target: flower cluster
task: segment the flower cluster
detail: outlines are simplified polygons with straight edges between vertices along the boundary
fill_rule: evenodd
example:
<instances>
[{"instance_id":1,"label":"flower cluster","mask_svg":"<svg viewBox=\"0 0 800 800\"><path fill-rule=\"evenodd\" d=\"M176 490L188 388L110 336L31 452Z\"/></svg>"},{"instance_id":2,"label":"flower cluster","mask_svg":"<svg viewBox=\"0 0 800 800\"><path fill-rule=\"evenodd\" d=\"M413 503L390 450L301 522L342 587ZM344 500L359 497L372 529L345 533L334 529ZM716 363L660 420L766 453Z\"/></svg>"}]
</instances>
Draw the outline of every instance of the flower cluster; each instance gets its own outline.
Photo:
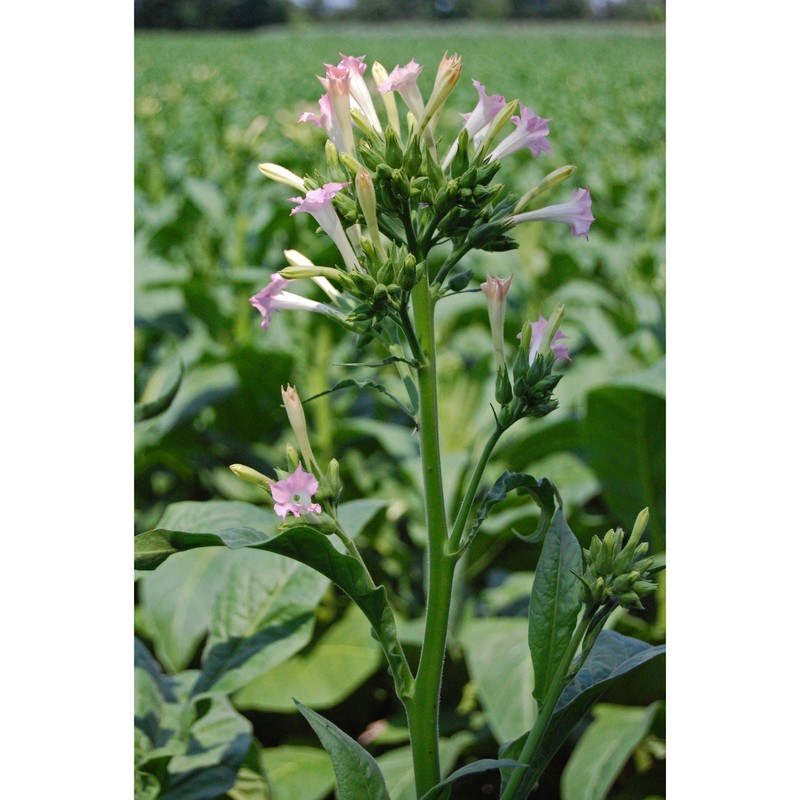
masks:
<instances>
[{"instance_id":1,"label":"flower cluster","mask_svg":"<svg viewBox=\"0 0 800 800\"><path fill-rule=\"evenodd\" d=\"M536 159L551 156L550 119L539 115L522 103L488 91L477 79L472 82L478 97L473 109L461 114L462 126L440 155L441 140L435 133L450 94L462 74L461 57L445 54L439 66L431 94L426 100L417 82L424 68L414 60L388 71L375 61L368 84L365 57L340 54L339 64L326 64L317 111L305 111L298 119L325 131L328 174L301 177L276 164L260 164L262 173L303 193L290 199L295 205L291 214L308 213L335 244L341 257L341 265L317 266L301 255L270 278L270 284L251 298L267 329L274 311L303 309L325 314L351 329L380 335L383 320L402 317L415 283L426 278L439 295L467 290L473 274L455 267L471 249L504 250L517 246L510 234L515 226L534 221L565 222L574 236L586 236L593 221L589 188L576 189L570 201L529 209L528 205L572 175L575 167L558 167L519 199L494 180L503 161L525 149ZM325 291L330 303L320 303L285 290L289 280L313 277ZM435 269L426 259L431 249L448 244L451 251ZM408 109L401 125L400 102Z\"/></svg>"}]
</instances>

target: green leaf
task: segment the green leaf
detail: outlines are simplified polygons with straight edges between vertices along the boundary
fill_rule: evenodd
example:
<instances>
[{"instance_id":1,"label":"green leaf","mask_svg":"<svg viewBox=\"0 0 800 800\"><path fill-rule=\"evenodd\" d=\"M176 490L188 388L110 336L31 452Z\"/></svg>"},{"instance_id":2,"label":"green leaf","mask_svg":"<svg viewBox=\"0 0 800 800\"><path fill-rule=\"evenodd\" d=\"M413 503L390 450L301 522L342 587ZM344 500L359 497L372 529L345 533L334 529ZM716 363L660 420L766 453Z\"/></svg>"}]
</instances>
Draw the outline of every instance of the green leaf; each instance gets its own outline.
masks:
<instances>
[{"instance_id":1,"label":"green leaf","mask_svg":"<svg viewBox=\"0 0 800 800\"><path fill-rule=\"evenodd\" d=\"M161 529L146 532L134 537L135 567L142 569L151 569L175 552L198 547L226 546L232 549L247 547L278 553L310 566L337 584L362 610L373 627L376 637L382 646L400 696L406 695L411 691L412 677L399 643L393 615L383 586L373 586L362 564L352 556L339 552L325 535L316 530L300 525L273 537L252 528L233 527L215 532L203 533ZM233 521L226 515L221 522L229 524ZM213 523L206 527L213 530ZM239 503L246 508L255 508Z\"/></svg>"},{"instance_id":2,"label":"green leaf","mask_svg":"<svg viewBox=\"0 0 800 800\"><path fill-rule=\"evenodd\" d=\"M330 759L323 749L301 746L282 746L264 749L261 754L262 762L274 791L274 800L323 800L331 791L335 784L335 777Z\"/></svg>"},{"instance_id":3,"label":"green leaf","mask_svg":"<svg viewBox=\"0 0 800 800\"><path fill-rule=\"evenodd\" d=\"M605 705L595 707L595 720L584 733L570 757L561 778L562 800L604 800L618 775L638 744L649 732L660 703L656 702L646 708Z\"/></svg>"},{"instance_id":4,"label":"green leaf","mask_svg":"<svg viewBox=\"0 0 800 800\"><path fill-rule=\"evenodd\" d=\"M151 639L158 659L172 673L186 668L194 656L201 642L211 628L213 609L216 597L224 585L233 561L237 559L237 554L222 550L207 549L178 554L154 572L143 573L139 581L140 608L147 636Z\"/></svg>"},{"instance_id":5,"label":"green leaf","mask_svg":"<svg viewBox=\"0 0 800 800\"><path fill-rule=\"evenodd\" d=\"M158 415L169 407L176 395L180 387L184 372L183 362L176 352L174 359L170 362L160 365L152 375L145 388L140 401L134 404L134 421L139 422Z\"/></svg>"},{"instance_id":6,"label":"green leaf","mask_svg":"<svg viewBox=\"0 0 800 800\"><path fill-rule=\"evenodd\" d=\"M369 388L373 389L383 394L391 400L415 422L415 417L412 410L381 384L370 380L358 380L350 378L338 382L332 387L327 390L306 398L301 402L306 403L323 396L346 388L355 387L360 389Z\"/></svg>"},{"instance_id":7,"label":"green leaf","mask_svg":"<svg viewBox=\"0 0 800 800\"><path fill-rule=\"evenodd\" d=\"M665 434L666 420L665 399L661 395L628 387L606 386L594 390L587 396L587 411L585 423L585 437L588 459L602 486L604 498L611 510L621 523L629 526L643 507L650 508L649 536L655 553L665 549L665 485Z\"/></svg>"},{"instance_id":8,"label":"green leaf","mask_svg":"<svg viewBox=\"0 0 800 800\"><path fill-rule=\"evenodd\" d=\"M465 766L454 772L430 790L424 794L420 800L449 800L451 785L462 777L499 768L521 768L525 766L519 762L509 759L481 759Z\"/></svg>"},{"instance_id":9,"label":"green leaf","mask_svg":"<svg viewBox=\"0 0 800 800\"><path fill-rule=\"evenodd\" d=\"M313 634L314 610L330 582L317 572L298 562L270 553L240 551L223 587L217 597L211 632L203 657L202 672L193 692L198 693L213 690L229 694L244 686L255 677L285 661L307 644Z\"/></svg>"},{"instance_id":10,"label":"green leaf","mask_svg":"<svg viewBox=\"0 0 800 800\"><path fill-rule=\"evenodd\" d=\"M498 617L469 620L462 628L461 643L464 649L470 678L475 681L482 707L486 713L490 729L498 742L505 742L518 736L531 728L535 720L536 710L533 694L533 673L531 669L526 620L512 617Z\"/></svg>"},{"instance_id":11,"label":"green leaf","mask_svg":"<svg viewBox=\"0 0 800 800\"><path fill-rule=\"evenodd\" d=\"M602 631L584 665L562 693L546 730L541 744L531 765L531 772L522 783L524 787L532 788L552 758L586 713L610 684L653 659L665 653L665 646L654 647L643 642L611 631ZM528 733L503 746L500 749L500 757L519 758ZM504 781L508 775L504 769Z\"/></svg>"},{"instance_id":12,"label":"green leaf","mask_svg":"<svg viewBox=\"0 0 800 800\"><path fill-rule=\"evenodd\" d=\"M546 536L536 570L531 596L528 639L535 676L533 695L542 703L570 642L581 606L580 595L581 582L578 576L582 573L582 555L580 545L567 524L562 511L558 508Z\"/></svg>"},{"instance_id":13,"label":"green leaf","mask_svg":"<svg viewBox=\"0 0 800 800\"><path fill-rule=\"evenodd\" d=\"M215 800L234 786L240 769L246 760L252 741L252 730L249 722L236 711L224 695L207 695L201 698L189 698L189 692L197 677L196 671L186 672L166 678L140 641L135 640L134 661L136 685L136 766L142 797L148 797L154 785L151 775L160 785L161 800ZM153 697L154 690L161 696L157 699Z\"/></svg>"},{"instance_id":14,"label":"green leaf","mask_svg":"<svg viewBox=\"0 0 800 800\"><path fill-rule=\"evenodd\" d=\"M234 553L220 547L178 554L154 571L142 573L139 582L141 612L148 637L152 639L158 659L172 672L184 669L193 657L201 641L211 630L215 604L220 591L226 586L232 571L250 575L253 569L262 569L271 574L275 563L265 554ZM219 501L177 503L169 506L159 522L167 528L174 527L186 531L203 530L206 525L213 529L236 525L238 521L264 531L277 531L278 518L274 513L245 503ZM142 544L137 538L135 545L137 552ZM159 563L160 555L153 562Z\"/></svg>"},{"instance_id":15,"label":"green leaf","mask_svg":"<svg viewBox=\"0 0 800 800\"><path fill-rule=\"evenodd\" d=\"M366 527L376 516L382 510L389 504L389 500L377 499L360 499L347 502L340 505L337 510L337 517L342 528L349 538L355 541Z\"/></svg>"},{"instance_id":16,"label":"green leaf","mask_svg":"<svg viewBox=\"0 0 800 800\"><path fill-rule=\"evenodd\" d=\"M226 199L219 186L214 181L187 176L184 180L184 188L191 201L211 223L215 228L221 231L225 229L228 219Z\"/></svg>"},{"instance_id":17,"label":"green leaf","mask_svg":"<svg viewBox=\"0 0 800 800\"><path fill-rule=\"evenodd\" d=\"M325 718L295 700L298 709L313 728L331 758L336 779L338 800L390 800L384 779L377 764L370 754L354 740Z\"/></svg>"},{"instance_id":18,"label":"green leaf","mask_svg":"<svg viewBox=\"0 0 800 800\"><path fill-rule=\"evenodd\" d=\"M404 363L414 368L419 368L419 363L415 360L411 360L397 356L390 356L379 361L369 362L338 363L333 366L346 367L357 367L378 368L395 363L400 362Z\"/></svg>"},{"instance_id":19,"label":"green leaf","mask_svg":"<svg viewBox=\"0 0 800 800\"><path fill-rule=\"evenodd\" d=\"M488 515L492 507L505 499L511 491L516 490L520 493L525 492L529 493L540 507L541 515L536 531L531 535L519 537L531 543L539 542L549 527L557 507L562 504L555 486L546 479L538 480L527 474L505 471L496 482L479 507L473 526L461 540L459 552L464 552L475 537L481 525Z\"/></svg>"},{"instance_id":20,"label":"green leaf","mask_svg":"<svg viewBox=\"0 0 800 800\"><path fill-rule=\"evenodd\" d=\"M277 712L294 711L294 705L290 697L302 695L307 705L316 709L328 708L341 702L378 669L383 659L379 646L370 634L370 629L357 606L351 605L340 620L325 631L309 652L295 656L253 680L235 695L234 702L238 708Z\"/></svg>"}]
</instances>

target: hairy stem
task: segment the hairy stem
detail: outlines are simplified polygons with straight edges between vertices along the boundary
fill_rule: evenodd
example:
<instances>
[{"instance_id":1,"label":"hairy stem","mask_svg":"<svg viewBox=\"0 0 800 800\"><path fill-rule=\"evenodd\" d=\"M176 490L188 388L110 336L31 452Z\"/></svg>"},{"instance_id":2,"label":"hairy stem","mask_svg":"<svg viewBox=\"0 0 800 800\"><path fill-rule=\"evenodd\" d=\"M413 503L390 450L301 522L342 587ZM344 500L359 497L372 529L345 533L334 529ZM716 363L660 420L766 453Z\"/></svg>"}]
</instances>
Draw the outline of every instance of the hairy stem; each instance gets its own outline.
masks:
<instances>
[{"instance_id":1,"label":"hairy stem","mask_svg":"<svg viewBox=\"0 0 800 800\"><path fill-rule=\"evenodd\" d=\"M424 635L413 700L409 708L409 723L417 793L420 797L440 780L438 741L438 724L441 683L446 644L455 562L447 553L448 536L439 444L436 366L432 297L426 275L413 289L412 297L417 335L422 357L418 371L420 403L419 430L428 539L427 561L428 593Z\"/></svg>"},{"instance_id":2,"label":"hairy stem","mask_svg":"<svg viewBox=\"0 0 800 800\"><path fill-rule=\"evenodd\" d=\"M496 426L491 436L484 447L479 460L474 469L469 483L461 503L449 540L449 551L453 554L457 552L463 532L467 523L482 476L491 454L504 431Z\"/></svg>"},{"instance_id":3,"label":"hairy stem","mask_svg":"<svg viewBox=\"0 0 800 800\"><path fill-rule=\"evenodd\" d=\"M541 742L558 700L564 688L565 678L577 650L583 638L592 616L588 614L583 617L574 633L553 677L538 714L535 723L528 736L520 755L517 760L526 765L530 765L538 747ZM527 771L519 768L513 771L500 800L524 800L518 793Z\"/></svg>"}]
</instances>

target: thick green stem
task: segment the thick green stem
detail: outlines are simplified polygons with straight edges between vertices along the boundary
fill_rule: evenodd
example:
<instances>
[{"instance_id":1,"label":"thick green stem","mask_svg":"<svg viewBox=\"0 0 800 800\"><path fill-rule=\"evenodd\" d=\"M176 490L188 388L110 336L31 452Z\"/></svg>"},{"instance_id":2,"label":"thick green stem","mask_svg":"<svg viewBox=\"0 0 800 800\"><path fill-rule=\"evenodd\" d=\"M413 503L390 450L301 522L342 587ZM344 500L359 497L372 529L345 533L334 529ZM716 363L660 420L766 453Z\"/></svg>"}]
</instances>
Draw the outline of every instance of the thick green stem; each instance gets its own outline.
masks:
<instances>
[{"instance_id":1,"label":"thick green stem","mask_svg":"<svg viewBox=\"0 0 800 800\"><path fill-rule=\"evenodd\" d=\"M449 540L449 551L454 554L458 551L460 541L470 513L484 471L493 450L505 429L496 427L483 449L479 460L475 467L462 501Z\"/></svg>"},{"instance_id":2,"label":"thick green stem","mask_svg":"<svg viewBox=\"0 0 800 800\"><path fill-rule=\"evenodd\" d=\"M530 765L533 757L543 737L558 700L564 688L564 680L593 615L588 614L583 617L574 633L553 677L534 725L517 760L523 764ZM516 795L525 776L525 770L518 768L513 771L508 783L499 800L524 800Z\"/></svg>"},{"instance_id":3,"label":"thick green stem","mask_svg":"<svg viewBox=\"0 0 800 800\"><path fill-rule=\"evenodd\" d=\"M409 708L409 722L417 795L421 796L440 781L438 742L439 703L454 571L456 561L447 554L448 535L439 446L436 362L433 316L433 302L426 276L417 284L412 293L416 332L423 357L418 371L420 400L419 431L428 540L427 560L428 592L424 635L413 700Z\"/></svg>"}]
</instances>

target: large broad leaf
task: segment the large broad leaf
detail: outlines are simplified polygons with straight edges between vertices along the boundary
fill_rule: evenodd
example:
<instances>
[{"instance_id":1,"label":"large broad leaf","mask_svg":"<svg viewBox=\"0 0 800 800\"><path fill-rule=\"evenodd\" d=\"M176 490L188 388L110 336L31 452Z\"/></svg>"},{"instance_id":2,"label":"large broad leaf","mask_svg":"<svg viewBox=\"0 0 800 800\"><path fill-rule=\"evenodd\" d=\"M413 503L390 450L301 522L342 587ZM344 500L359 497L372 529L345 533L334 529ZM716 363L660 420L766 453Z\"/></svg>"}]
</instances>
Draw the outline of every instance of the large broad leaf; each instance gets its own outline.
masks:
<instances>
[{"instance_id":1,"label":"large broad leaf","mask_svg":"<svg viewBox=\"0 0 800 800\"><path fill-rule=\"evenodd\" d=\"M489 727L498 742L508 741L519 736L532 727L535 720L536 710L533 694L533 674L530 663L530 654L527 638L527 622L524 618L498 617L469 620L462 629L461 638L471 679L475 682L482 707L487 715Z\"/></svg>"},{"instance_id":2,"label":"large broad leaf","mask_svg":"<svg viewBox=\"0 0 800 800\"><path fill-rule=\"evenodd\" d=\"M211 632L203 657L202 672L193 693L199 693L211 690L232 693L260 674L285 661L307 644L313 634L314 609L329 585L328 579L302 563L269 553L240 551L231 554L238 557L217 597Z\"/></svg>"},{"instance_id":3,"label":"large broad leaf","mask_svg":"<svg viewBox=\"0 0 800 800\"><path fill-rule=\"evenodd\" d=\"M567 524L562 511L558 508L546 536L536 570L531 596L528 638L535 676L534 697L542 703L571 639L581 604L580 597L580 575L582 571L582 555L580 545Z\"/></svg>"},{"instance_id":4,"label":"large broad leaf","mask_svg":"<svg viewBox=\"0 0 800 800\"><path fill-rule=\"evenodd\" d=\"M174 553L199 547L226 546L232 549L247 547L278 553L310 566L336 583L364 612L383 648L399 694L407 695L411 692L412 675L398 641L393 615L383 586L373 587L364 567L356 558L338 551L327 536L315 529L299 526L273 536L250 527L229 527L220 531L213 523L207 526L208 533L160 528L135 536L135 566L140 569L152 569Z\"/></svg>"},{"instance_id":5,"label":"large broad leaf","mask_svg":"<svg viewBox=\"0 0 800 800\"><path fill-rule=\"evenodd\" d=\"M384 779L377 764L370 754L354 740L325 718L296 701L297 708L313 728L331 758L336 779L338 800L390 800Z\"/></svg>"},{"instance_id":6,"label":"large broad leaf","mask_svg":"<svg viewBox=\"0 0 800 800\"><path fill-rule=\"evenodd\" d=\"M604 800L615 780L636 747L649 732L660 703L656 702L646 708L605 705L594 708L595 720L584 733L570 757L561 779L562 800Z\"/></svg>"},{"instance_id":7,"label":"large broad leaf","mask_svg":"<svg viewBox=\"0 0 800 800\"><path fill-rule=\"evenodd\" d=\"M416 800L417 796L416 791L411 747L401 747L378 756L376 760L382 771L391 795L392 800ZM474 737L470 732L462 731L447 739L439 739L440 768L443 774L449 773L461 753L474 742Z\"/></svg>"},{"instance_id":8,"label":"large broad leaf","mask_svg":"<svg viewBox=\"0 0 800 800\"><path fill-rule=\"evenodd\" d=\"M137 751L136 767L141 796L147 797L157 781L161 800L214 800L234 786L252 743L252 730L249 722L236 712L224 695L208 695L201 698L190 698L189 693L198 676L195 672L187 672L171 677L164 677L142 644L137 641L135 648L135 664Z\"/></svg>"},{"instance_id":9,"label":"large broad leaf","mask_svg":"<svg viewBox=\"0 0 800 800\"><path fill-rule=\"evenodd\" d=\"M665 400L663 396L631 387L606 386L594 390L588 394L585 427L585 437L589 462L601 483L605 500L616 517L625 524L631 524L640 510L646 506L650 509L649 536L653 543L655 553L665 548L665 486L665 433L666 421Z\"/></svg>"},{"instance_id":10,"label":"large broad leaf","mask_svg":"<svg viewBox=\"0 0 800 800\"><path fill-rule=\"evenodd\" d=\"M380 666L383 657L377 643L370 634L370 627L356 606L350 606L342 618L324 633L309 652L295 656L255 679L236 694L234 701L237 708L279 712L294 711L293 696L303 697L307 705L316 709L328 708L344 700Z\"/></svg>"},{"instance_id":11,"label":"large broad leaf","mask_svg":"<svg viewBox=\"0 0 800 800\"><path fill-rule=\"evenodd\" d=\"M183 363L177 352L171 360L159 365L150 378L144 390L140 401L134 404L134 419L137 423L155 416L167 409L178 392L184 373Z\"/></svg>"},{"instance_id":12,"label":"large broad leaf","mask_svg":"<svg viewBox=\"0 0 800 800\"><path fill-rule=\"evenodd\" d=\"M215 548L177 554L156 571L141 573L139 581L140 608L146 634L152 640L159 659L172 673L184 669L192 659L201 641L211 630L215 604L232 570L245 569L254 554L260 569L269 569L270 557L261 554L235 553L225 548ZM278 517L273 513L245 503L220 501L176 503L168 507L159 523L165 527L188 531L225 528L236 525L238 521L260 530L277 532Z\"/></svg>"},{"instance_id":13,"label":"large broad leaf","mask_svg":"<svg viewBox=\"0 0 800 800\"><path fill-rule=\"evenodd\" d=\"M263 750L261 756L262 762L274 792L274 800L321 800L329 795L335 784L335 777L330 758L324 750L305 746L282 746Z\"/></svg>"},{"instance_id":14,"label":"large broad leaf","mask_svg":"<svg viewBox=\"0 0 800 800\"><path fill-rule=\"evenodd\" d=\"M535 532L522 538L532 543L539 541L548 529L556 509L561 503L556 488L546 479L538 480L530 475L505 471L496 482L479 507L472 527L464 536L460 545L460 552L466 550L494 505L506 499L509 493L515 490L519 493L526 492L530 494L541 509L540 521Z\"/></svg>"},{"instance_id":15,"label":"large broad leaf","mask_svg":"<svg viewBox=\"0 0 800 800\"><path fill-rule=\"evenodd\" d=\"M562 693L531 765L531 772L522 783L530 791L554 755L586 713L610 684L665 652L665 646L654 647L638 640L623 636L613 631L602 631L584 665ZM500 757L518 758L527 738L526 734L500 748ZM504 777L507 781L507 773L503 769Z\"/></svg>"}]
</instances>

